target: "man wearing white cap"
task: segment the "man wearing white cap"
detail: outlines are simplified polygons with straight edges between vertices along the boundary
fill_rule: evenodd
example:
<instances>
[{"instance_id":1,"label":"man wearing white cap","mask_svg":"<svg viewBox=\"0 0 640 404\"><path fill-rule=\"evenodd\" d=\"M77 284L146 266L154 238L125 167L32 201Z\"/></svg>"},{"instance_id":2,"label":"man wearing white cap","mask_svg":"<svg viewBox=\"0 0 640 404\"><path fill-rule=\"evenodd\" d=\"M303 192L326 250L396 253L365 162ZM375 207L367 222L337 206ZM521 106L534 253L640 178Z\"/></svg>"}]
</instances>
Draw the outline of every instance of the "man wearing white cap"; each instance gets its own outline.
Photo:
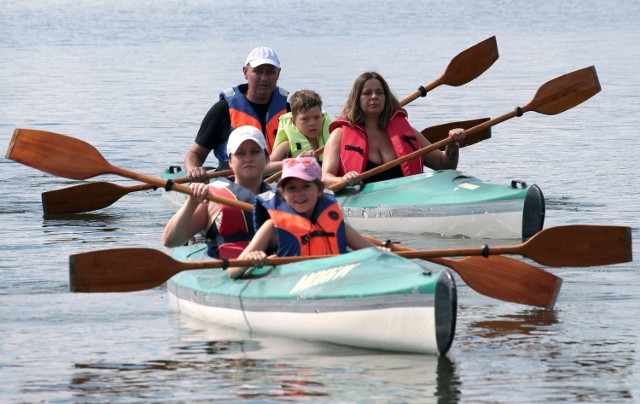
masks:
<instances>
[{"instance_id":1,"label":"man wearing white cap","mask_svg":"<svg viewBox=\"0 0 640 404\"><path fill-rule=\"evenodd\" d=\"M226 143L230 132L235 128L245 125L250 125L259 129L266 137L267 151L271 153L278 126L278 118L291 110L287 100L288 92L278 87L277 83L281 69L280 62L277 55L270 47L257 47L250 52L243 67L243 73L247 83L238 85L222 92L218 102L214 104L205 116L202 122L194 143L186 154L185 161L187 176L191 181L206 182L206 171L202 166L212 149L219 163L218 169L227 168Z\"/></svg>"}]
</instances>

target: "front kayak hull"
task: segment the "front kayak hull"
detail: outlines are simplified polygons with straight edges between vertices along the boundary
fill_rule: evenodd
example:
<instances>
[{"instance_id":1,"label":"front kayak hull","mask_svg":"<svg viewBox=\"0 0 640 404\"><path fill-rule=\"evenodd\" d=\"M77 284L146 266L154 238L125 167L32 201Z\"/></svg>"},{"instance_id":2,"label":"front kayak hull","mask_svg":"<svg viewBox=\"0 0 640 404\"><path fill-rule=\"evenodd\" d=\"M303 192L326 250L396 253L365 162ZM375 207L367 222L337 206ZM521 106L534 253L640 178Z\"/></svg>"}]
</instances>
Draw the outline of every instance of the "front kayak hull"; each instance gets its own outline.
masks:
<instances>
[{"instance_id":1,"label":"front kayak hull","mask_svg":"<svg viewBox=\"0 0 640 404\"><path fill-rule=\"evenodd\" d=\"M167 282L170 299L177 310L188 315L218 324L251 332L380 350L429 354L446 354L454 338L457 303L455 280L447 270L421 266L417 262L374 248L370 248L333 257L255 270L249 279L230 280L224 270L202 270L182 271ZM205 247L196 244L175 249L174 257L183 260L202 260Z\"/></svg>"}]
</instances>

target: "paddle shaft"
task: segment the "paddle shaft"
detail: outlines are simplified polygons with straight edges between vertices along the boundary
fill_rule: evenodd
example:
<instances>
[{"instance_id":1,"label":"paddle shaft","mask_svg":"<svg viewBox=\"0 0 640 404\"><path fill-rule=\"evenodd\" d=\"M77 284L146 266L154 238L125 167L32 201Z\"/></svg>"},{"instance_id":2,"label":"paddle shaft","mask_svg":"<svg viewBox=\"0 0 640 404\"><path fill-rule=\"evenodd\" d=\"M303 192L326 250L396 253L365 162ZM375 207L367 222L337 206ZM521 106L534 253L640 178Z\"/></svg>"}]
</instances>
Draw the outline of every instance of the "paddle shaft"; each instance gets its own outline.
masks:
<instances>
[{"instance_id":1,"label":"paddle shaft","mask_svg":"<svg viewBox=\"0 0 640 404\"><path fill-rule=\"evenodd\" d=\"M122 187L129 193L134 192L151 189L155 189L159 188L155 185L147 184L139 184L134 186ZM227 169L228 170L215 171L211 171L207 173L206 177L209 179L228 176L233 175L233 170ZM181 178L172 179L172 183L182 184L190 182L189 177L179 177Z\"/></svg>"},{"instance_id":2,"label":"paddle shaft","mask_svg":"<svg viewBox=\"0 0 640 404\"><path fill-rule=\"evenodd\" d=\"M142 182L155 185L169 191L173 190L179 192L192 196L193 193L190 187L176 183L171 180L165 180L142 174L121 168L113 166L113 170L111 173ZM252 211L253 207L251 204L237 200L218 196L207 192L206 198L211 201L223 204L247 211Z\"/></svg>"}]
</instances>

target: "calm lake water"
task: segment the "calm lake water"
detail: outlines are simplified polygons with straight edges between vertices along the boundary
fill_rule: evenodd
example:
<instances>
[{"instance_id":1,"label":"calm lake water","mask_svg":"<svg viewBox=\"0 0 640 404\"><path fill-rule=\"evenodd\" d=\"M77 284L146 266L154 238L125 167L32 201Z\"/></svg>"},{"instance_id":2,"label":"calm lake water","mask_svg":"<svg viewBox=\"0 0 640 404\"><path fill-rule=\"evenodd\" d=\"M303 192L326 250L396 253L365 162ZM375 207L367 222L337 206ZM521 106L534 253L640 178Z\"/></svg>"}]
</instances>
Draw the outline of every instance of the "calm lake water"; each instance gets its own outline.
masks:
<instances>
[{"instance_id":1,"label":"calm lake water","mask_svg":"<svg viewBox=\"0 0 640 404\"><path fill-rule=\"evenodd\" d=\"M636 71L640 58L640 4L635 1L575 1L556 2L498 1L393 1L378 5L368 1L267 2L207 1L22 1L0 0L0 143L6 148L15 128L34 128L70 135L92 143L113 165L156 176L169 164L180 164L198 129L200 121L221 90L243 81L241 67L249 50L262 44L275 48L283 64L280 85L290 91L308 87L320 92L330 115L337 115L357 74L375 69L386 77L400 99L439 77L455 54L495 34L501 57L487 73L463 87L442 86L407 106L412 124L418 128L458 120L501 115L530 101L541 84L565 73L595 64L603 91L580 106L553 117L531 112L493 127L493 138L462 151L460 170L490 182L505 183L515 178L540 185L547 199L547 226L582 223L632 226L634 254L638 255L639 180L635 174L640 141L640 80ZM169 309L165 287L128 294L75 295L69 292L68 255L85 251L130 246L161 248L160 235L173 210L157 190L130 194L104 210L88 214L43 218L40 193L76 184L3 159L0 163L4 189L0 204L0 402L292 402L636 402L640 397L639 333L640 277L638 261L613 266L581 268L547 268L565 280L555 310L540 310L490 299L470 290L459 278L459 314L455 341L447 357L391 354L251 335L198 322ZM442 239L425 234L402 236L406 244L420 248L481 245L482 240ZM96 180L133 184L114 176L102 176Z\"/></svg>"}]
</instances>

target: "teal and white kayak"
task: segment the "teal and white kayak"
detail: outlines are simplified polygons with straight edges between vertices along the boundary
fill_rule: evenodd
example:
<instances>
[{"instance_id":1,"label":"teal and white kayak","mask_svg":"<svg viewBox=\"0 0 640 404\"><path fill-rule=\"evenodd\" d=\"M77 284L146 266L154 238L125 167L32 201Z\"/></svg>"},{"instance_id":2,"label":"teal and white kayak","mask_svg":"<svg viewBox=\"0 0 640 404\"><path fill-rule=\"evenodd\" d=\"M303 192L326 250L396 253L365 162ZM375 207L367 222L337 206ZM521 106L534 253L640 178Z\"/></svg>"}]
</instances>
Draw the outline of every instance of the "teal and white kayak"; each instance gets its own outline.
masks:
<instances>
[{"instance_id":1,"label":"teal and white kayak","mask_svg":"<svg viewBox=\"0 0 640 404\"><path fill-rule=\"evenodd\" d=\"M383 232L394 231L417 234L424 233L436 233L447 237L462 236L473 238L496 238L505 239L530 237L542 229L544 220L545 207L543 194L536 184L529 186L519 181L514 181L509 185L490 184L455 170L442 170L368 184L358 190L354 188L348 188L339 194L338 199L346 219L354 228L363 231Z\"/></svg>"},{"instance_id":2,"label":"teal and white kayak","mask_svg":"<svg viewBox=\"0 0 640 404\"><path fill-rule=\"evenodd\" d=\"M368 184L361 187L349 187L336 194L347 222L359 231L384 232L396 232L418 234L430 233L450 237L515 239L531 237L543 228L545 212L545 202L541 189L535 184L529 186L521 181L512 181L507 185L490 184L455 170L442 170ZM176 167L171 167L163 172L164 179L174 179L185 175ZM173 192L163 192L166 197L179 206L186 197Z\"/></svg>"},{"instance_id":3,"label":"teal and white kayak","mask_svg":"<svg viewBox=\"0 0 640 404\"><path fill-rule=\"evenodd\" d=\"M233 280L229 278L226 271L208 269L184 271L172 277L167 283L171 302L181 313L217 324L256 333L332 343L361 348L428 354L446 354L454 338L457 306L455 281L451 274L445 269L427 267L420 261L409 260L376 248L369 248L337 256L272 267L257 268L246 278ZM204 244L195 244L174 249L174 258L185 261L201 261L207 259Z\"/></svg>"}]
</instances>

